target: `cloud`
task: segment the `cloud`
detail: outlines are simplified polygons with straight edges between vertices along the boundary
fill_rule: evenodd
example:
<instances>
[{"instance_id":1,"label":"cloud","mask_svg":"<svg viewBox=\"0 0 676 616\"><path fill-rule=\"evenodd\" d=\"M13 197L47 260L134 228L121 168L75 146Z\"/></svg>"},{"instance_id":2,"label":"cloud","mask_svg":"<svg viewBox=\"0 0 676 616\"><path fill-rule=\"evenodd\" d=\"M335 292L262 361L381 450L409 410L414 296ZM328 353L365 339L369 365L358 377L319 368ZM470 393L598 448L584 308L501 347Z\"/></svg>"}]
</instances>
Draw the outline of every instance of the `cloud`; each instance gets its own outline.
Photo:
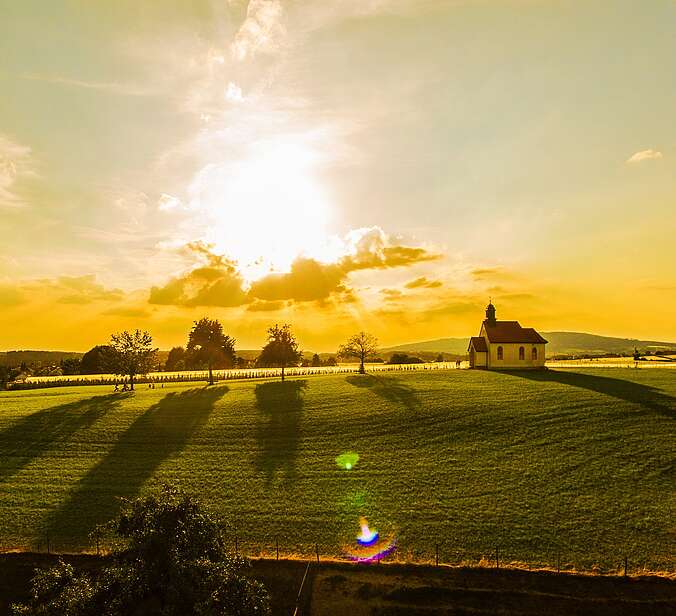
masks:
<instances>
[{"instance_id":1,"label":"cloud","mask_svg":"<svg viewBox=\"0 0 676 616\"><path fill-rule=\"evenodd\" d=\"M98 301L119 301L124 297L120 289L107 289L96 281L95 275L85 275L76 277L62 276L54 280L44 280L29 284L27 288L43 292L48 290L59 294L55 301L59 303L80 305L89 304Z\"/></svg>"},{"instance_id":2,"label":"cloud","mask_svg":"<svg viewBox=\"0 0 676 616\"><path fill-rule=\"evenodd\" d=\"M163 193L160 197L158 201L158 209L161 211L168 211L180 209L182 206L180 199L171 195Z\"/></svg>"},{"instance_id":3,"label":"cloud","mask_svg":"<svg viewBox=\"0 0 676 616\"><path fill-rule=\"evenodd\" d=\"M16 184L21 178L35 176L30 148L14 141L0 134L0 206L13 207L20 207L26 204L16 191Z\"/></svg>"},{"instance_id":4,"label":"cloud","mask_svg":"<svg viewBox=\"0 0 676 616\"><path fill-rule=\"evenodd\" d=\"M354 301L354 296L344 283L349 274L356 271L404 267L441 258L438 254L431 253L424 248L393 244L391 239L378 226L373 228L356 230L348 234L346 242L347 253L332 263L323 263L311 258L299 257L293 262L289 273L269 274L251 285L250 296L261 299L272 300L291 299L297 301L322 301L334 294L344 301Z\"/></svg>"},{"instance_id":5,"label":"cloud","mask_svg":"<svg viewBox=\"0 0 676 616\"><path fill-rule=\"evenodd\" d=\"M626 162L630 164L633 163L639 163L648 160L658 160L663 158L662 152L650 149L647 150L639 151L633 154Z\"/></svg>"},{"instance_id":6,"label":"cloud","mask_svg":"<svg viewBox=\"0 0 676 616\"><path fill-rule=\"evenodd\" d=\"M421 247L412 247L393 243L392 239L379 227L356 229L348 234L347 239L349 245L348 254L340 260L341 265L347 272L368 269L385 269L411 265L423 262L436 260L442 258L440 254L432 253Z\"/></svg>"},{"instance_id":7,"label":"cloud","mask_svg":"<svg viewBox=\"0 0 676 616\"><path fill-rule=\"evenodd\" d=\"M379 293L384 296L384 301L396 301L402 298L403 294L400 290L396 289L384 288L379 291Z\"/></svg>"},{"instance_id":8,"label":"cloud","mask_svg":"<svg viewBox=\"0 0 676 616\"><path fill-rule=\"evenodd\" d=\"M244 281L236 267L236 263L212 252L209 246L200 242L196 242L186 245L184 250L195 255L205 263L183 275L171 279L162 287L153 286L150 291L149 303L161 305L229 307L241 306L249 301L248 297L243 288Z\"/></svg>"},{"instance_id":9,"label":"cloud","mask_svg":"<svg viewBox=\"0 0 676 616\"><path fill-rule=\"evenodd\" d=\"M229 82L225 94L225 98L229 101L235 103L239 103L244 100L241 88L236 84L232 82Z\"/></svg>"},{"instance_id":10,"label":"cloud","mask_svg":"<svg viewBox=\"0 0 676 616\"><path fill-rule=\"evenodd\" d=\"M251 312L269 312L281 310L285 307L285 301L263 301L257 300L252 303L248 305L247 310Z\"/></svg>"},{"instance_id":11,"label":"cloud","mask_svg":"<svg viewBox=\"0 0 676 616\"><path fill-rule=\"evenodd\" d=\"M425 277L420 277L416 279L409 282L404 285L406 289L427 288L438 288L444 285L442 282L437 280L429 280Z\"/></svg>"},{"instance_id":12,"label":"cloud","mask_svg":"<svg viewBox=\"0 0 676 616\"><path fill-rule=\"evenodd\" d=\"M251 285L250 293L252 297L270 301L289 299L293 299L297 301L309 301L325 299L339 288L347 272L338 264L324 264L310 258L298 258L293 262L289 273L268 275Z\"/></svg>"},{"instance_id":13,"label":"cloud","mask_svg":"<svg viewBox=\"0 0 676 616\"><path fill-rule=\"evenodd\" d=\"M282 23L283 9L281 1L277 0L249 0L246 17L239 29L230 47L233 58L241 62L260 53L269 53L279 49L280 40L286 32Z\"/></svg>"}]
</instances>

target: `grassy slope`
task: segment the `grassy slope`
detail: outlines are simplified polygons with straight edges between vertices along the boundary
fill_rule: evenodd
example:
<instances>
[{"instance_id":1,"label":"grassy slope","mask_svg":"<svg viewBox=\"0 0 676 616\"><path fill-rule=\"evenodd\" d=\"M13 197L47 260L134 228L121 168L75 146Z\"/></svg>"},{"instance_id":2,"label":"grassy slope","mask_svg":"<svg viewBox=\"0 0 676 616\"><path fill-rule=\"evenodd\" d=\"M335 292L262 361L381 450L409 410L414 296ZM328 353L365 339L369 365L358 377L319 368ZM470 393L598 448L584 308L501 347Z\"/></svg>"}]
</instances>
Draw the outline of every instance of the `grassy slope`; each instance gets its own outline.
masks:
<instances>
[{"instance_id":1,"label":"grassy slope","mask_svg":"<svg viewBox=\"0 0 676 616\"><path fill-rule=\"evenodd\" d=\"M330 376L280 382L239 382L207 389L178 385L153 390L141 389L133 395L110 394L108 388L86 387L0 393L0 542L6 547L29 547L48 532L56 549L86 547L89 529L115 514L116 495L133 497L158 479L179 481L231 520L241 544L273 545L277 535L284 550L311 551L316 540L324 554L339 554L343 545L353 543L359 515L365 515L383 533L396 533L400 553L427 559L441 542L442 560L453 561L490 553L498 542L505 559L552 563L560 546L563 562L616 568L626 552L634 565L673 570L674 538L673 532L676 384L673 371L659 370L608 370L509 374L466 371L415 372L383 376ZM344 451L356 451L362 456L353 471L340 470L334 458Z\"/></svg>"}]
</instances>

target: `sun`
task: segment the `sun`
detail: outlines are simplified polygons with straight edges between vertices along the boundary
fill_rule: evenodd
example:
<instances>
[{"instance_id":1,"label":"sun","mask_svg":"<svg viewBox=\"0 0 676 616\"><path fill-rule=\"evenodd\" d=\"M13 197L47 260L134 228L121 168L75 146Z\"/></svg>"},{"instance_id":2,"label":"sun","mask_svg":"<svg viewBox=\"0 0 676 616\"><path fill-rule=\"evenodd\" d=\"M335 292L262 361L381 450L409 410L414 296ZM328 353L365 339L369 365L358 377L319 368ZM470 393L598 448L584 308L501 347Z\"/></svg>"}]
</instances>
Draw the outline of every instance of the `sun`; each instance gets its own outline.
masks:
<instances>
[{"instance_id":1,"label":"sun","mask_svg":"<svg viewBox=\"0 0 676 616\"><path fill-rule=\"evenodd\" d=\"M236 260L245 279L252 281L274 271L288 271L294 259L300 255L319 257L326 252L329 241L328 228L331 212L325 191L317 176L318 156L307 144L289 138L257 143L246 158L209 165L202 170L193 185L193 199L198 203L197 216L204 216L205 238L218 252Z\"/></svg>"}]
</instances>

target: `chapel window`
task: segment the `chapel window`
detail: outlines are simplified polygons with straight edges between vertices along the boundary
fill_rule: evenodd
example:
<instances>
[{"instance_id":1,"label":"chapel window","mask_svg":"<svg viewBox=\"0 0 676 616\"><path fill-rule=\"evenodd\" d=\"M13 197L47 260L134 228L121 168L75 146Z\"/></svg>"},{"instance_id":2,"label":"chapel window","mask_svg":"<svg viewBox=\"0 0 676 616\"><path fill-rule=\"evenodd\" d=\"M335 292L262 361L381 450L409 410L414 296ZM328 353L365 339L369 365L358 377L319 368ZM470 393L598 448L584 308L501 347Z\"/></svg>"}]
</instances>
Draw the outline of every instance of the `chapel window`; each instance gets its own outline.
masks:
<instances>
[{"instance_id":1,"label":"chapel window","mask_svg":"<svg viewBox=\"0 0 676 616\"><path fill-rule=\"evenodd\" d=\"M503 360L503 348L502 346L498 346L497 351L497 359L499 360Z\"/></svg>"}]
</instances>

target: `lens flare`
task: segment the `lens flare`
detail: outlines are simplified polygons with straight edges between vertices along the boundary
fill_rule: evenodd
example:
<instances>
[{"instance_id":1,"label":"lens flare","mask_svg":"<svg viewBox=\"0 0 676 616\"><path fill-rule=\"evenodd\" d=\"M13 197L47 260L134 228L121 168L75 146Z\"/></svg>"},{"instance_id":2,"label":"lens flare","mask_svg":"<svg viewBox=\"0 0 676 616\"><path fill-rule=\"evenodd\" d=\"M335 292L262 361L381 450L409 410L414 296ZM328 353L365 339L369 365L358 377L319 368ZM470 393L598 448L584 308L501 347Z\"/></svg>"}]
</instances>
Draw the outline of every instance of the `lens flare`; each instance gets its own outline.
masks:
<instances>
[{"instance_id":1,"label":"lens flare","mask_svg":"<svg viewBox=\"0 0 676 616\"><path fill-rule=\"evenodd\" d=\"M393 532L385 536L381 536L378 531L369 527L367 519L361 516L360 521L361 532L357 537L357 546L350 546L343 550L347 558L356 562L369 562L378 561L390 554L396 549L396 540Z\"/></svg>"},{"instance_id":2,"label":"lens flare","mask_svg":"<svg viewBox=\"0 0 676 616\"><path fill-rule=\"evenodd\" d=\"M341 469L348 470L352 470L356 465L359 459L359 454L352 452L345 452L336 457L336 463Z\"/></svg>"},{"instance_id":3,"label":"lens flare","mask_svg":"<svg viewBox=\"0 0 676 616\"><path fill-rule=\"evenodd\" d=\"M365 517L360 518L361 533L357 537L357 541L360 545L365 546L370 546L374 544L379 538L379 534L377 531L369 529L368 523Z\"/></svg>"}]
</instances>

